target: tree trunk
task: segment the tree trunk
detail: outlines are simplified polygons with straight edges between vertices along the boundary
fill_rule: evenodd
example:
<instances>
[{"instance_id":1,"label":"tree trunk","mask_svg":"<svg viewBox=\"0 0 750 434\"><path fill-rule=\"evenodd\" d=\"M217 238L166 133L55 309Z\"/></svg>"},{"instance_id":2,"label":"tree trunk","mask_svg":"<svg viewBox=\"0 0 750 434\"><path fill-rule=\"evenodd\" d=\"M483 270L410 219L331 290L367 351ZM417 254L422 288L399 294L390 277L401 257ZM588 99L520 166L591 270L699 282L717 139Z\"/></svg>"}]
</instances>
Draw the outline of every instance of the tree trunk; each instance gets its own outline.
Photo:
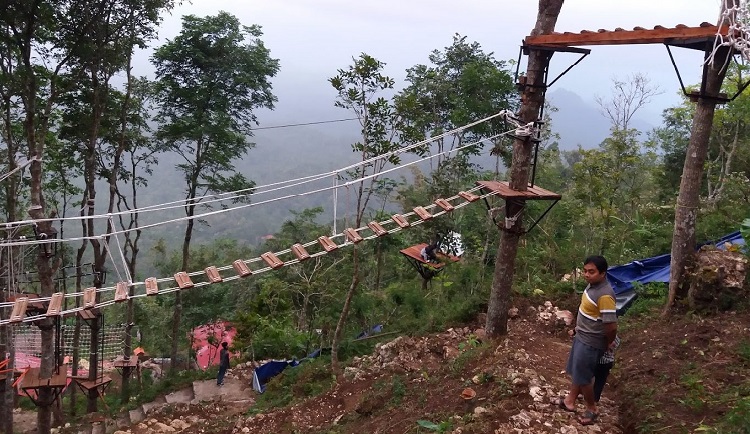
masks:
<instances>
[{"instance_id":1,"label":"tree trunk","mask_svg":"<svg viewBox=\"0 0 750 434\"><path fill-rule=\"evenodd\" d=\"M125 360L128 360L132 353L132 334L133 312L133 300L129 299L128 301L126 317L126 330L123 354ZM126 365L123 369L121 392L121 402L126 404L129 400L130 394L130 375L132 371L130 367ZM131 286L130 291L130 295L132 298L134 288Z\"/></svg>"},{"instance_id":2,"label":"tree trunk","mask_svg":"<svg viewBox=\"0 0 750 434\"><path fill-rule=\"evenodd\" d=\"M719 95L726 72L727 57L733 53L731 49L723 47L717 52L713 63L704 65L704 77L701 86L705 91L697 101L690 137L686 153L676 206L671 252L669 294L663 315L668 315L676 299L685 296L688 290L685 271L694 255L696 242L695 229L699 203L700 190L717 101L712 98ZM737 0L725 0L724 7L731 8Z\"/></svg>"},{"instance_id":3,"label":"tree trunk","mask_svg":"<svg viewBox=\"0 0 750 434\"><path fill-rule=\"evenodd\" d=\"M506 203L506 216L511 217L520 216L511 226L501 231L500 243L498 247L491 293L487 312L486 331L489 337L496 337L507 334L507 316L519 239L522 234L521 216L524 206L514 201ZM544 82L544 72L549 62L551 53L530 48L526 77L526 86L523 90L519 115L521 123L537 122L543 104L545 91ZM518 137L514 140L510 182L510 187L516 191L527 190L533 146L532 137ZM564 0L540 0L537 21L531 35L547 34L553 31Z\"/></svg>"},{"instance_id":4,"label":"tree trunk","mask_svg":"<svg viewBox=\"0 0 750 434\"><path fill-rule=\"evenodd\" d=\"M89 356L89 380L96 381L99 375L99 353L98 355L100 334L102 333L101 326L103 322L101 314L97 314L95 321L97 322L91 324L90 331L90 348L91 348ZM87 398L87 413L93 413L98 411L98 388L95 387L90 389Z\"/></svg>"},{"instance_id":5,"label":"tree trunk","mask_svg":"<svg viewBox=\"0 0 750 434\"><path fill-rule=\"evenodd\" d=\"M72 363L71 374L73 377L78 376L78 368L80 361L80 338L81 326L82 326L80 317L76 316L73 337L73 344ZM77 387L70 387L70 407L69 411L71 416L76 416ZM79 297L76 297L76 307L79 307L80 303Z\"/></svg>"},{"instance_id":6,"label":"tree trunk","mask_svg":"<svg viewBox=\"0 0 750 434\"><path fill-rule=\"evenodd\" d=\"M0 379L0 432L7 433L13 433L13 390L11 386L13 376L9 375ZM0 358L1 361L6 359L6 353L10 352L9 348L12 344L12 328L9 326L0 326ZM11 360L5 369L9 369L13 368L13 361ZM6 301L4 294L0 299L0 301Z\"/></svg>"},{"instance_id":7,"label":"tree trunk","mask_svg":"<svg viewBox=\"0 0 750 434\"><path fill-rule=\"evenodd\" d=\"M332 370L337 382L339 381L342 373L343 373L339 362L338 352L344 328L352 300L359 283L359 269L358 250L356 244L353 247L353 269L352 280L334 333L331 356L332 360Z\"/></svg>"}]
</instances>

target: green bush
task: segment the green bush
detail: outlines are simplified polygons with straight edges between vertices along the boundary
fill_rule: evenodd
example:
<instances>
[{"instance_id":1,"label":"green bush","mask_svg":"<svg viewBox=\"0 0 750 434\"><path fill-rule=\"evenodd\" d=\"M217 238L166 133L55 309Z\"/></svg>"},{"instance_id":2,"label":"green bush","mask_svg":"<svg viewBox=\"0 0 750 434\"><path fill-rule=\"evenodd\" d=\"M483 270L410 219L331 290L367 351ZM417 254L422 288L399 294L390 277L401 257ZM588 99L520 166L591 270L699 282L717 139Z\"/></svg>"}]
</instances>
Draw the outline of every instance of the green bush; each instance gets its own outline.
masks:
<instances>
[{"instance_id":1,"label":"green bush","mask_svg":"<svg viewBox=\"0 0 750 434\"><path fill-rule=\"evenodd\" d=\"M722 434L726 433L739 434L750 434L750 397L745 397L738 400L735 406L728 411L719 425L718 433Z\"/></svg>"}]
</instances>

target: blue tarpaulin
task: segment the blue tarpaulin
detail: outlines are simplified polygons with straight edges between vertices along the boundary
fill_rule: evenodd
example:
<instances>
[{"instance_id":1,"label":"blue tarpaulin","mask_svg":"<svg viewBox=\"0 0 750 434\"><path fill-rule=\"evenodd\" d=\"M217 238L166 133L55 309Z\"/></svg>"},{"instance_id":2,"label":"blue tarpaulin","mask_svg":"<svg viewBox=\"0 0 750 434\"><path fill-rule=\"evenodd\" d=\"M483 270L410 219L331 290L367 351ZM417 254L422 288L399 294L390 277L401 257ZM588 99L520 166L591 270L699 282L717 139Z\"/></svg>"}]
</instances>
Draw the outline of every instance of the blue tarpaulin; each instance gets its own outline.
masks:
<instances>
[{"instance_id":1,"label":"blue tarpaulin","mask_svg":"<svg viewBox=\"0 0 750 434\"><path fill-rule=\"evenodd\" d=\"M664 254L659 256L633 261L626 264L612 267L608 269L607 278L617 296L618 314L635 299L634 283L646 284L653 282L669 283L671 254ZM720 249L726 248L727 243L741 246L746 244L739 231L727 235L717 240L704 243L698 246L713 245Z\"/></svg>"},{"instance_id":2,"label":"blue tarpaulin","mask_svg":"<svg viewBox=\"0 0 750 434\"><path fill-rule=\"evenodd\" d=\"M280 373L289 366L295 366L299 363L296 361L270 361L256 368L255 368L253 376L253 388L259 393L264 393L266 383L272 378Z\"/></svg>"},{"instance_id":3,"label":"blue tarpaulin","mask_svg":"<svg viewBox=\"0 0 750 434\"><path fill-rule=\"evenodd\" d=\"M283 361L276 360L270 361L256 368L253 373L253 388L259 393L263 393L265 390L265 386L268 381L282 372L288 367L295 367L304 361L319 357L319 356L325 352L330 351L330 348L326 348L315 350L304 358L300 360L295 359Z\"/></svg>"}]
</instances>

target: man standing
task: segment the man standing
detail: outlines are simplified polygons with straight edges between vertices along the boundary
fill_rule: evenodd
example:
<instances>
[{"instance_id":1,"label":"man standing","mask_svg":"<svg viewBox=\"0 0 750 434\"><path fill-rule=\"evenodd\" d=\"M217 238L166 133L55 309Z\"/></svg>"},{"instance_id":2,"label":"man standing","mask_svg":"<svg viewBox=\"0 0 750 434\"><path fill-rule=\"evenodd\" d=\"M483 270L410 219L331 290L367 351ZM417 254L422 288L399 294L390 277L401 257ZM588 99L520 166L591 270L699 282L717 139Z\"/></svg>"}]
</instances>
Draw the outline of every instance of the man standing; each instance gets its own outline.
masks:
<instances>
[{"instance_id":1,"label":"man standing","mask_svg":"<svg viewBox=\"0 0 750 434\"><path fill-rule=\"evenodd\" d=\"M598 363L604 353L613 346L617 333L617 323L615 293L606 278L608 265L606 259L601 256L591 256L585 259L583 271L584 277L588 284L583 293L576 323L576 331L566 368L567 373L571 376L572 382L570 390L566 397L558 402L559 406L565 410L574 412L576 400L579 394L583 394L586 408L585 412L578 420L583 425L590 425L596 422L598 415L593 386L593 380Z\"/></svg>"},{"instance_id":2,"label":"man standing","mask_svg":"<svg viewBox=\"0 0 750 434\"><path fill-rule=\"evenodd\" d=\"M227 342L222 342L222 348L220 352L220 360L219 369L217 377L217 386L223 386L224 382L223 382L226 372L230 366L228 347Z\"/></svg>"}]
</instances>

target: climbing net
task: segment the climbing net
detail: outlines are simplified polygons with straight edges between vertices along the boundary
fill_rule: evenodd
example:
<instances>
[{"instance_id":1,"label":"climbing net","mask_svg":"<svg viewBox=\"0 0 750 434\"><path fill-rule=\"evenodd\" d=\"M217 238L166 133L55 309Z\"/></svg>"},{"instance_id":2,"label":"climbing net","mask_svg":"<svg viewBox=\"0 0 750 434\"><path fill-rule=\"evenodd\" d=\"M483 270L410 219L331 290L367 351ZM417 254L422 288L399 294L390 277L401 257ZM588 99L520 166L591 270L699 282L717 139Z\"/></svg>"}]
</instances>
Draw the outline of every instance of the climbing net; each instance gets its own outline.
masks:
<instances>
[{"instance_id":1,"label":"climbing net","mask_svg":"<svg viewBox=\"0 0 750 434\"><path fill-rule=\"evenodd\" d=\"M30 325L21 325L12 328L16 354L15 367L39 366L42 351L41 330ZM103 345L100 349L101 358L106 361L112 361L123 354L126 325L105 325L101 331L103 335L102 341ZM61 338L62 356L72 356L75 349L74 340L75 326L65 325L61 327ZM78 346L78 353L81 360L87 360L90 354L90 327L80 327Z\"/></svg>"},{"instance_id":2,"label":"climbing net","mask_svg":"<svg viewBox=\"0 0 750 434\"><path fill-rule=\"evenodd\" d=\"M732 7L724 7L719 18L718 27L714 48L707 59L708 64L713 64L720 48L725 47L729 47L739 54L746 60L750 60L750 7L747 0L737 0ZM731 56L725 60L725 67Z\"/></svg>"}]
</instances>

